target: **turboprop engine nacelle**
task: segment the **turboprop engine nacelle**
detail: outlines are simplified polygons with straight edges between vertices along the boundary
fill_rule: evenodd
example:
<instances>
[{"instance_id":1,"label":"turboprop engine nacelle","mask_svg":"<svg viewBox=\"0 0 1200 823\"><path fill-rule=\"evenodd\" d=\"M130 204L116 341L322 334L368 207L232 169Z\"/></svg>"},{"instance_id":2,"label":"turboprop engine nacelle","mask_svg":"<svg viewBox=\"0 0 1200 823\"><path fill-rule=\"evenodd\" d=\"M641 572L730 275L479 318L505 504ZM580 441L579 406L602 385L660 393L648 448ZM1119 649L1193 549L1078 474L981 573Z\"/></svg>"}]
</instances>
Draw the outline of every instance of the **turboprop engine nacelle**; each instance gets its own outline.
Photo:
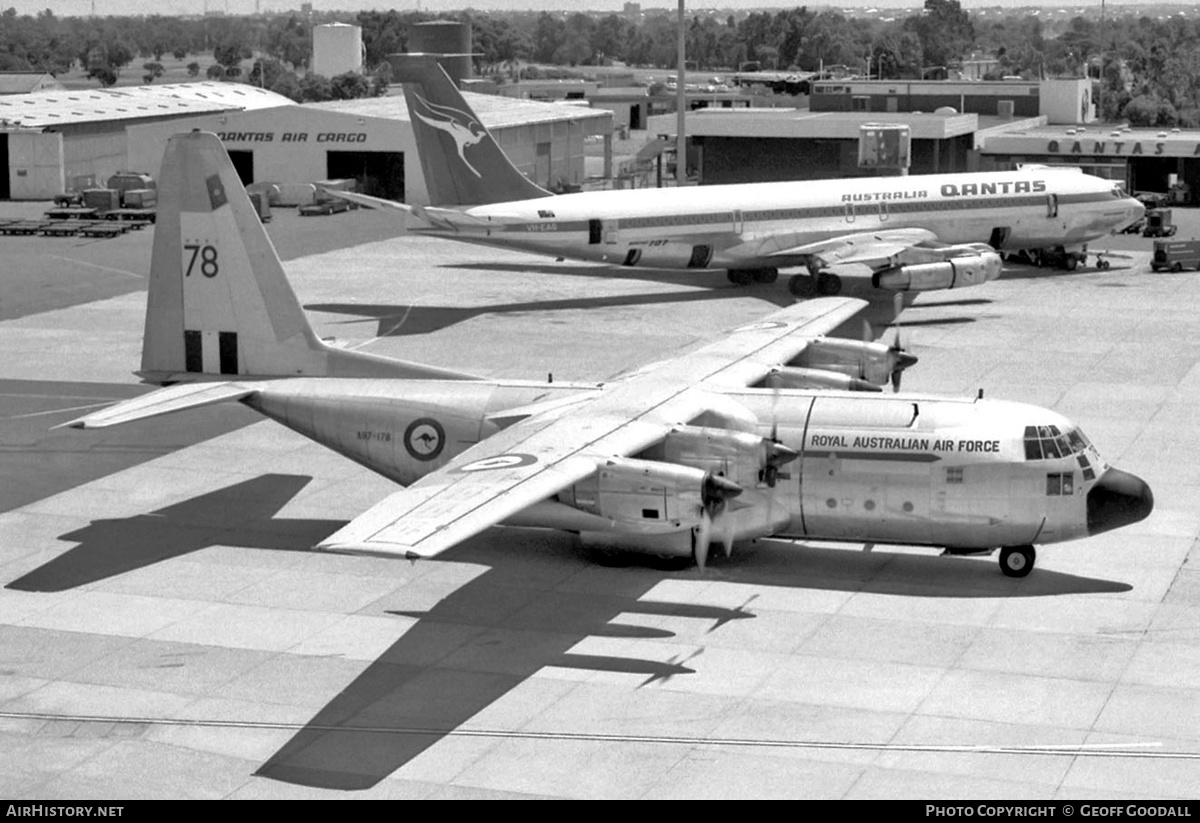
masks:
<instances>
[{"instance_id":1,"label":"turboprop engine nacelle","mask_svg":"<svg viewBox=\"0 0 1200 823\"><path fill-rule=\"evenodd\" d=\"M738 484L699 468L657 461L614 457L608 460L589 478L576 484L558 496L560 501L586 512L612 520L619 527L635 533L660 534L689 530L699 526L709 510L721 502L743 492Z\"/></svg>"},{"instance_id":2,"label":"turboprop engine nacelle","mask_svg":"<svg viewBox=\"0 0 1200 823\"><path fill-rule=\"evenodd\" d=\"M761 435L719 428L688 426L679 426L674 429L659 443L642 453L641 457L702 469L712 474L742 483L752 483L767 479L769 469L771 477L778 467L799 457L797 452Z\"/></svg>"},{"instance_id":3,"label":"turboprop engine nacelle","mask_svg":"<svg viewBox=\"0 0 1200 823\"><path fill-rule=\"evenodd\" d=\"M943 262L927 263L902 266L877 272L873 277L873 283L876 287L901 291L919 291L960 288L978 285L999 277L1001 269L1000 255L992 251L982 254L952 258Z\"/></svg>"},{"instance_id":4,"label":"turboprop engine nacelle","mask_svg":"<svg viewBox=\"0 0 1200 823\"><path fill-rule=\"evenodd\" d=\"M860 379L867 382L881 386L888 382L897 368L906 368L916 362L916 357L899 349L877 342L856 341L838 338L817 338L809 343L801 354L786 366L832 373Z\"/></svg>"},{"instance_id":5,"label":"turboprop engine nacelle","mask_svg":"<svg viewBox=\"0 0 1200 823\"><path fill-rule=\"evenodd\" d=\"M763 385L768 388L809 389L828 389L848 391L863 391L882 392L882 386L860 378L830 370L788 367L776 367L763 381Z\"/></svg>"}]
</instances>

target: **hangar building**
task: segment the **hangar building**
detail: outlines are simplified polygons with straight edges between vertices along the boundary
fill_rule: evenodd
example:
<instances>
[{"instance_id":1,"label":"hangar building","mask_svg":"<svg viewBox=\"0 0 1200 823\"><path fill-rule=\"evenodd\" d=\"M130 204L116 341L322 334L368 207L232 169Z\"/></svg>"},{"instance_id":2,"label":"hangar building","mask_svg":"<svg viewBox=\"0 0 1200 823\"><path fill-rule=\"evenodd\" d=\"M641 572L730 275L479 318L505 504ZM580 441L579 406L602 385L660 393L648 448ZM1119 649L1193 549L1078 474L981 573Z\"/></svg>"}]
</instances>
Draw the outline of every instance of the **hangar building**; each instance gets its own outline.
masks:
<instances>
[{"instance_id":1,"label":"hangar building","mask_svg":"<svg viewBox=\"0 0 1200 823\"><path fill-rule=\"evenodd\" d=\"M1117 128L1094 125L1084 128L1041 127L1009 131L988 137L981 150L981 169L1008 169L1024 163L1039 163L1077 166L1089 174L1124 182L1131 191L1167 192L1173 174L1176 180L1186 183L1194 193L1200 193L1200 130L1168 130Z\"/></svg>"},{"instance_id":2,"label":"hangar building","mask_svg":"<svg viewBox=\"0 0 1200 823\"><path fill-rule=\"evenodd\" d=\"M428 202L403 95L302 105L281 96L243 83L199 83L10 95L0 99L0 199L49 199L66 189L75 178L90 176L101 182L120 170L133 170L157 174L166 138L179 131L202 127L221 134L244 180L292 183L347 177L358 177L367 191L413 203ZM597 134L611 139L612 112L468 94L468 99L514 163L534 181L549 188L579 185L584 178L584 138Z\"/></svg>"},{"instance_id":3,"label":"hangar building","mask_svg":"<svg viewBox=\"0 0 1200 823\"><path fill-rule=\"evenodd\" d=\"M171 121L209 112L231 112L272 107L291 102L277 94L244 84L201 83L7 95L0 98L0 169L0 199L48 199L65 190L68 180L89 175L100 181L119 171L132 169L156 174L161 160L162 146L154 162L146 166L130 166L127 154L127 128L138 124Z\"/></svg>"},{"instance_id":4,"label":"hangar building","mask_svg":"<svg viewBox=\"0 0 1200 823\"><path fill-rule=\"evenodd\" d=\"M131 166L127 153L127 129L138 124L170 121L210 112L232 112L272 107L291 102L278 94L242 84L201 83L23 94L0 97L0 169L0 199L48 199L65 190L69 180L90 175L100 182L119 171L132 169L157 173L161 158L162 147L153 163L146 166Z\"/></svg>"},{"instance_id":5,"label":"hangar building","mask_svg":"<svg viewBox=\"0 0 1200 823\"><path fill-rule=\"evenodd\" d=\"M179 123L150 123L129 128L128 156L130 168L157 168L166 139L182 126L214 131L221 137L244 182L301 183L328 179L357 178L364 193L413 204L428 204L428 197L403 94L382 97L275 107L270 109L210 113ZM463 94L514 164L535 183L551 189L580 185L584 177L584 138L593 135L612 135L612 112L467 93Z\"/></svg>"}]
</instances>

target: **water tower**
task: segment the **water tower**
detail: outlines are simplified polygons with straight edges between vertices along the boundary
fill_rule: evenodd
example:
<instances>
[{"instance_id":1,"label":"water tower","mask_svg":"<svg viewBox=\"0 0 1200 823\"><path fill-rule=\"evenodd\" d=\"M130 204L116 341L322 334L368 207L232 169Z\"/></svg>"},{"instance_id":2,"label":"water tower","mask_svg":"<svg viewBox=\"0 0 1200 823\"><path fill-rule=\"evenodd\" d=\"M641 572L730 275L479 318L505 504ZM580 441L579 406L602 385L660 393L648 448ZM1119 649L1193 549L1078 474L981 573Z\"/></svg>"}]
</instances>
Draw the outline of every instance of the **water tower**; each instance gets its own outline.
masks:
<instances>
[{"instance_id":1,"label":"water tower","mask_svg":"<svg viewBox=\"0 0 1200 823\"><path fill-rule=\"evenodd\" d=\"M363 54L362 31L360 27L346 24L335 23L315 26L313 30L313 49L312 72L330 78L348 72L363 72Z\"/></svg>"}]
</instances>

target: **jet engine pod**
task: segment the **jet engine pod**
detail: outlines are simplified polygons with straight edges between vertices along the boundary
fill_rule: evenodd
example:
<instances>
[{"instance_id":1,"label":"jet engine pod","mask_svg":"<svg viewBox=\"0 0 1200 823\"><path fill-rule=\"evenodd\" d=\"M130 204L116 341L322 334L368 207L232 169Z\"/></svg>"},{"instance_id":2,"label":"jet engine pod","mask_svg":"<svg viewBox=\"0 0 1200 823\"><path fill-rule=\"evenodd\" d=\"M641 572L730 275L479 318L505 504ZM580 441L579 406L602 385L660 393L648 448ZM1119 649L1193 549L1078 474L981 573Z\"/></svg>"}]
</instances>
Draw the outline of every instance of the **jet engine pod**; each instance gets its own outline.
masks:
<instances>
[{"instance_id":1,"label":"jet engine pod","mask_svg":"<svg viewBox=\"0 0 1200 823\"><path fill-rule=\"evenodd\" d=\"M664 534L695 528L726 500L741 494L743 488L734 482L698 468L656 461L614 457L605 462L592 477L575 485L557 497L562 502L611 520L617 530L646 534Z\"/></svg>"},{"instance_id":2,"label":"jet engine pod","mask_svg":"<svg viewBox=\"0 0 1200 823\"><path fill-rule=\"evenodd\" d=\"M977 255L952 258L943 262L910 265L879 271L873 277L873 283L876 287L901 291L921 291L959 288L978 285L997 278L1001 270L1001 260L997 253L990 252Z\"/></svg>"}]
</instances>

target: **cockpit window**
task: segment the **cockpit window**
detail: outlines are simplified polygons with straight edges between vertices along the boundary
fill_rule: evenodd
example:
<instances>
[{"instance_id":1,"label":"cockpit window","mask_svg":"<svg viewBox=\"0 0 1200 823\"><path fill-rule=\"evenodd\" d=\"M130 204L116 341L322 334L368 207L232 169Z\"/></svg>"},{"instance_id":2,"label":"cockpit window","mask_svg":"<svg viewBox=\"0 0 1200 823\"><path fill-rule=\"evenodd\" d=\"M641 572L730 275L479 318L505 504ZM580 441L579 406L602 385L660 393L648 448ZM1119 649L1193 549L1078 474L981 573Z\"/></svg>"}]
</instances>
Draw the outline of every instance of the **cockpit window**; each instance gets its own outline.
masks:
<instances>
[{"instance_id":1,"label":"cockpit window","mask_svg":"<svg viewBox=\"0 0 1200 823\"><path fill-rule=\"evenodd\" d=\"M1116 199L1123 199L1128 197L1128 195L1120 184L1118 184L1113 186L1112 192L1112 196Z\"/></svg>"},{"instance_id":2,"label":"cockpit window","mask_svg":"<svg viewBox=\"0 0 1200 823\"><path fill-rule=\"evenodd\" d=\"M1047 426L1025 426L1024 443L1026 460L1055 459L1081 454L1090 446L1090 442L1079 429L1072 428L1064 433L1055 425Z\"/></svg>"}]
</instances>

